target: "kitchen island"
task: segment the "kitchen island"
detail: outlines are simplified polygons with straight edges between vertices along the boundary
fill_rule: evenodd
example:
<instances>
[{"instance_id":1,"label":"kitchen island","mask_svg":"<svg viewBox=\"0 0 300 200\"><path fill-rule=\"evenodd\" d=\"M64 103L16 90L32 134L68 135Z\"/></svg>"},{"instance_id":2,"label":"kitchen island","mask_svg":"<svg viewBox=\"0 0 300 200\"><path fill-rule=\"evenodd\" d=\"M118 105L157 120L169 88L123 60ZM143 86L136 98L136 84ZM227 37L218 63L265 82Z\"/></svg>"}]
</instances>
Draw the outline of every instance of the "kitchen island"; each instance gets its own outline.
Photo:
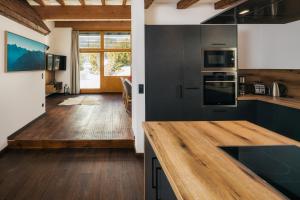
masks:
<instances>
[{"instance_id":1,"label":"kitchen island","mask_svg":"<svg viewBox=\"0 0 300 200\"><path fill-rule=\"evenodd\" d=\"M146 137L145 145L151 147L177 199L184 200L207 199L247 199L251 200L280 199L285 199L287 198L262 179L232 158L219 148L221 146L251 146L274 145L295 145L299 147L300 143L271 131L246 121L198 121L196 122L145 122L143 125ZM154 188L149 183L153 177L147 177L147 148L145 154L146 185L146 199L150 199L149 194L150 190Z\"/></svg>"}]
</instances>

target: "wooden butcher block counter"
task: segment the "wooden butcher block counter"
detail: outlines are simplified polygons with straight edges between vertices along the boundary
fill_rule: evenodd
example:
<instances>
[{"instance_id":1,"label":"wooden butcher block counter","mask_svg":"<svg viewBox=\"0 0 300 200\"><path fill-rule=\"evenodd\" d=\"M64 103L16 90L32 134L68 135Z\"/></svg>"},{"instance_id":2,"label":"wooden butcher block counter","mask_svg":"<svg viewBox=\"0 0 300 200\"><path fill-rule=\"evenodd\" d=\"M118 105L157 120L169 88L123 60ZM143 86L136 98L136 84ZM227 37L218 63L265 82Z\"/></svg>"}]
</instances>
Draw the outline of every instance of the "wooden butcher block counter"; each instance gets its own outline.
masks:
<instances>
[{"instance_id":1,"label":"wooden butcher block counter","mask_svg":"<svg viewBox=\"0 0 300 200\"><path fill-rule=\"evenodd\" d=\"M238 146L271 145L300 145L297 141L290 139L246 121L201 121L197 122L146 122L143 124L146 137L150 143L175 194L177 199L188 200L210 200L243 199L255 200L280 199L286 199L280 193L263 180L236 161L220 149L219 146Z\"/></svg>"}]
</instances>

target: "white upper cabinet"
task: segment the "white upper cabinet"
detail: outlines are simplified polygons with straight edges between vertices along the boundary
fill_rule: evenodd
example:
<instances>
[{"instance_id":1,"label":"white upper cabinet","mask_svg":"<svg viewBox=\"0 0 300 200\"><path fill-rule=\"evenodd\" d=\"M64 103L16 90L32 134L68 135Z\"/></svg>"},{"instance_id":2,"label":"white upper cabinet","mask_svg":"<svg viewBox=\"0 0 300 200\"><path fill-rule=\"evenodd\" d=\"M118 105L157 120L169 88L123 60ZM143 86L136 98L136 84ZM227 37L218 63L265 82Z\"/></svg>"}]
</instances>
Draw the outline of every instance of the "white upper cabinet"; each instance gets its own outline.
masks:
<instances>
[{"instance_id":1,"label":"white upper cabinet","mask_svg":"<svg viewBox=\"0 0 300 200\"><path fill-rule=\"evenodd\" d=\"M238 27L239 65L239 69L300 69L300 21L289 23L290 24L270 25L261 24L255 25L239 25Z\"/></svg>"}]
</instances>

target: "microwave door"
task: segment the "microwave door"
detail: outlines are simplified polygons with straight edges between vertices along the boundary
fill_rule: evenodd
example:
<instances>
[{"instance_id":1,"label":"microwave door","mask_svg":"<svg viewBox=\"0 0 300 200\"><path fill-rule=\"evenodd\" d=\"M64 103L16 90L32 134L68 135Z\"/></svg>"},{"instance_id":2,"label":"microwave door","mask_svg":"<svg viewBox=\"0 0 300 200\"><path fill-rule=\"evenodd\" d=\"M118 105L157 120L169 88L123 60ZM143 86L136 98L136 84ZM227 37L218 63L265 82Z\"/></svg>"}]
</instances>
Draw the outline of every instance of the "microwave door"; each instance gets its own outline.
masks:
<instances>
[{"instance_id":1,"label":"microwave door","mask_svg":"<svg viewBox=\"0 0 300 200\"><path fill-rule=\"evenodd\" d=\"M236 57L236 50L234 49L216 49L210 50L207 49L203 50L203 70L206 71L229 71L236 70L237 66Z\"/></svg>"}]
</instances>

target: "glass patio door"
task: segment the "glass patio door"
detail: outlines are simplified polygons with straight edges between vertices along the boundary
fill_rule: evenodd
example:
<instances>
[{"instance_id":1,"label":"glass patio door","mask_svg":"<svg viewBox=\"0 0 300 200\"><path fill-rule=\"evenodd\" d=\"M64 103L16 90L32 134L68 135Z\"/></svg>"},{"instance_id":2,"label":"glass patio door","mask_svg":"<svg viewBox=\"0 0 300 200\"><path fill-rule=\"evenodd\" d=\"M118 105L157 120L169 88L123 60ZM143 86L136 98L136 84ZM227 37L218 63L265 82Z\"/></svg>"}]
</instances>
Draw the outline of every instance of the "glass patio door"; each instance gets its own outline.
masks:
<instances>
[{"instance_id":1,"label":"glass patio door","mask_svg":"<svg viewBox=\"0 0 300 200\"><path fill-rule=\"evenodd\" d=\"M127 77L131 76L131 36L130 32L103 32L90 32L80 33L79 38L80 62L80 89L81 93L90 93L113 92L122 92L122 86L120 77Z\"/></svg>"}]
</instances>

